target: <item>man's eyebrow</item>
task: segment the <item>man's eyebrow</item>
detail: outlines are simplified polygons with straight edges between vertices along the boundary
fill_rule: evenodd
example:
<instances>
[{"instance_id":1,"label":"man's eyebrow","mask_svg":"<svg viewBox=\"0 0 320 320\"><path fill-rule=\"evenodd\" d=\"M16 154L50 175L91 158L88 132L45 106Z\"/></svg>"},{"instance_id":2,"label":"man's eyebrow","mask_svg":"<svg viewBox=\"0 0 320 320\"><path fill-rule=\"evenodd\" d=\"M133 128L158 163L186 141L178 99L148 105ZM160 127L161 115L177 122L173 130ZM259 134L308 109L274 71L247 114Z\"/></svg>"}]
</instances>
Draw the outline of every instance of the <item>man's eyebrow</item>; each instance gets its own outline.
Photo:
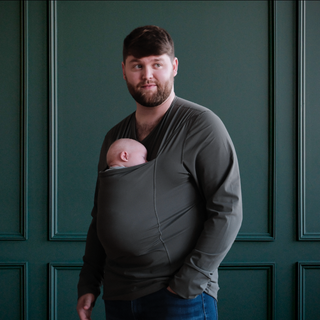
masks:
<instances>
[{"instance_id":1,"label":"man's eyebrow","mask_svg":"<svg viewBox=\"0 0 320 320\"><path fill-rule=\"evenodd\" d=\"M151 61L160 61L160 62L165 60L162 58L156 58Z\"/></svg>"},{"instance_id":2,"label":"man's eyebrow","mask_svg":"<svg viewBox=\"0 0 320 320\"><path fill-rule=\"evenodd\" d=\"M128 61L129 63L133 63L140 62L140 60L136 58L134 58Z\"/></svg>"}]
</instances>

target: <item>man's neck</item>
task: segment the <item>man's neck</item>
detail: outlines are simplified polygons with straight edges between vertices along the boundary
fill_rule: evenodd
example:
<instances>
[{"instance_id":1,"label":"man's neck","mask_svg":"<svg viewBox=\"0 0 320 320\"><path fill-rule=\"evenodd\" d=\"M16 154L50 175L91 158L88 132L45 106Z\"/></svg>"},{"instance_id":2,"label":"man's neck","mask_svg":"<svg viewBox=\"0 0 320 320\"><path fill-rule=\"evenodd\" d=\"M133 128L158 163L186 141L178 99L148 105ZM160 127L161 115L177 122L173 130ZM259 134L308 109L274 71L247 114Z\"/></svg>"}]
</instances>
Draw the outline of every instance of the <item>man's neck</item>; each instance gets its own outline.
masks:
<instances>
[{"instance_id":1,"label":"man's neck","mask_svg":"<svg viewBox=\"0 0 320 320\"><path fill-rule=\"evenodd\" d=\"M164 115L169 108L175 96L174 91L172 91L167 100L160 105L156 107L145 107L137 103L137 108L135 116L136 118L136 130L138 140L141 141L146 138L149 134L161 120Z\"/></svg>"}]
</instances>

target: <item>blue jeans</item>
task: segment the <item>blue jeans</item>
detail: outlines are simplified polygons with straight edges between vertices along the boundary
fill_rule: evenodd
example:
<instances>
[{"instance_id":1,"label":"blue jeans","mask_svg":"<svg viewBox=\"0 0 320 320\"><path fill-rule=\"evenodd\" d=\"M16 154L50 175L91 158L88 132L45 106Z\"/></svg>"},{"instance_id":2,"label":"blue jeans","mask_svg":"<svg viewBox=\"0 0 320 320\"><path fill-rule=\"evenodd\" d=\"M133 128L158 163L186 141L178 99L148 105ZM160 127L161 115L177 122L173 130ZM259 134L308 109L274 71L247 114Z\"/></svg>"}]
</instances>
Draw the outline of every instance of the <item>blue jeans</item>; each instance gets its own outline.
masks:
<instances>
[{"instance_id":1,"label":"blue jeans","mask_svg":"<svg viewBox=\"0 0 320 320\"><path fill-rule=\"evenodd\" d=\"M170 292L165 288L156 292L132 301L115 301L105 300L106 319L109 320L218 320L217 309L217 303L215 299L205 293L202 294L193 299L184 299Z\"/></svg>"}]
</instances>

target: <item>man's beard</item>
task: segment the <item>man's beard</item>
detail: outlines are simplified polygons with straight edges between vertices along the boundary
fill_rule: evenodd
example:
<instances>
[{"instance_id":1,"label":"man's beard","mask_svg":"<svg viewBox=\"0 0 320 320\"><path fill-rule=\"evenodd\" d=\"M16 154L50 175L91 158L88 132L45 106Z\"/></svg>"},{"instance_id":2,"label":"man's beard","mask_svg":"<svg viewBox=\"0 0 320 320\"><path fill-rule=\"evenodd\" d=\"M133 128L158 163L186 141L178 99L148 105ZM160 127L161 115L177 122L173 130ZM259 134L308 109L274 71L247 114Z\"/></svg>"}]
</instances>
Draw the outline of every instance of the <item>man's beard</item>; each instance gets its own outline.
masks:
<instances>
[{"instance_id":1,"label":"man's beard","mask_svg":"<svg viewBox=\"0 0 320 320\"><path fill-rule=\"evenodd\" d=\"M130 93L136 102L137 102L141 105L147 107L155 107L160 105L167 100L172 90L173 84L173 76L172 76L162 85L160 84L162 83L149 81L148 82L140 83L136 89L131 83L129 83L126 79L127 86ZM152 93L153 92L143 92L138 88L142 85L149 84L154 84L158 87L157 88L156 92Z\"/></svg>"}]
</instances>

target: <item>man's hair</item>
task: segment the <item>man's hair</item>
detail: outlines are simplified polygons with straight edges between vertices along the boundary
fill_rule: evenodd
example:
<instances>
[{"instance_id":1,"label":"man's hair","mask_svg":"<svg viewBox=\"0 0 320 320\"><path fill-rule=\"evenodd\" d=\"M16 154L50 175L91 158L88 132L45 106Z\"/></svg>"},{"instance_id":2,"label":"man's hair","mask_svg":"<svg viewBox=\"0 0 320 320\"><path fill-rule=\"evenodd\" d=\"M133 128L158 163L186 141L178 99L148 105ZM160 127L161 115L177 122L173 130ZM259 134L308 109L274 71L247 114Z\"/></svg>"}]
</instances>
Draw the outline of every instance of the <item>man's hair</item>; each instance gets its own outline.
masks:
<instances>
[{"instance_id":1,"label":"man's hair","mask_svg":"<svg viewBox=\"0 0 320 320\"><path fill-rule=\"evenodd\" d=\"M139 27L135 29L124 39L123 48L123 62L125 63L127 57L131 55L138 59L149 56L153 55L157 55L168 54L172 61L175 57L174 48L174 44L172 39L168 32L162 28L152 25L146 25L148 26Z\"/></svg>"}]
</instances>

